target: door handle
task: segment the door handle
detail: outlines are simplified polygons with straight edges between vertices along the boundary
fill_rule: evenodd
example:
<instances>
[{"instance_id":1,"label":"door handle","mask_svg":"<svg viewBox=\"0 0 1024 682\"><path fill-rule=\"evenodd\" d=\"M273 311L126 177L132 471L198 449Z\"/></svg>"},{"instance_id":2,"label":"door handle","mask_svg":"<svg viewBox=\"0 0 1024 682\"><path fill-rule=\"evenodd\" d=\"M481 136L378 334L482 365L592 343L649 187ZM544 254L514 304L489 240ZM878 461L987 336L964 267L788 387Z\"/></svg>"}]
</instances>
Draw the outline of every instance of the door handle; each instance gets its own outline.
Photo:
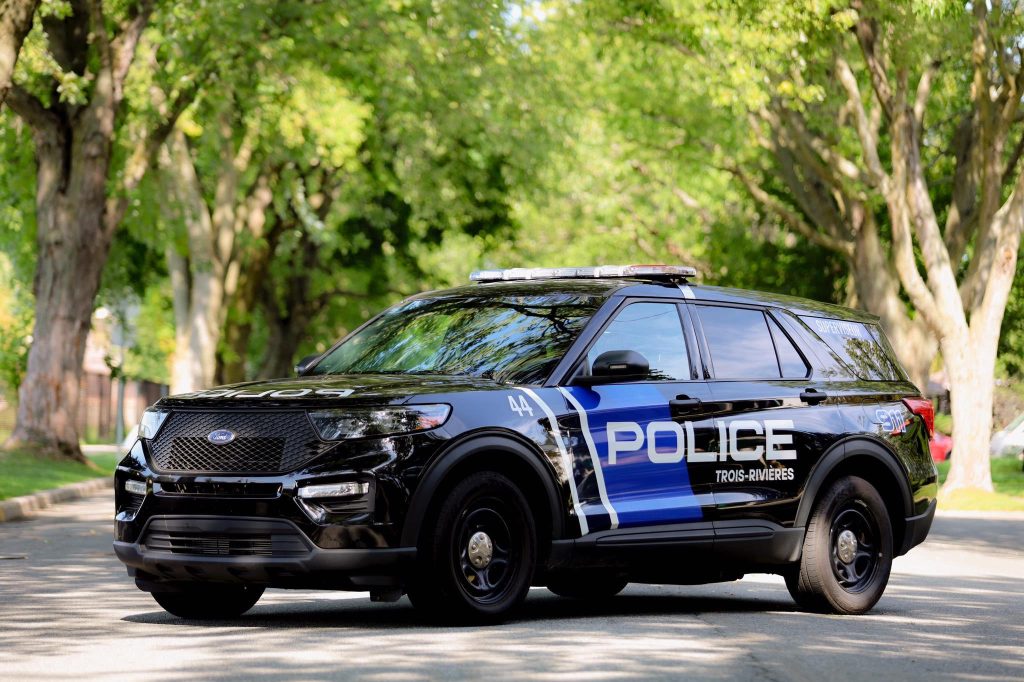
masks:
<instances>
[{"instance_id":1,"label":"door handle","mask_svg":"<svg viewBox=\"0 0 1024 682\"><path fill-rule=\"evenodd\" d=\"M695 398L691 398L685 394L683 395L678 395L675 399L670 401L670 408L685 410L697 408L703 404L701 399Z\"/></svg>"},{"instance_id":2,"label":"door handle","mask_svg":"<svg viewBox=\"0 0 1024 682\"><path fill-rule=\"evenodd\" d=\"M799 394L800 400L811 405L815 405L828 399L828 394L813 388L809 388Z\"/></svg>"}]
</instances>

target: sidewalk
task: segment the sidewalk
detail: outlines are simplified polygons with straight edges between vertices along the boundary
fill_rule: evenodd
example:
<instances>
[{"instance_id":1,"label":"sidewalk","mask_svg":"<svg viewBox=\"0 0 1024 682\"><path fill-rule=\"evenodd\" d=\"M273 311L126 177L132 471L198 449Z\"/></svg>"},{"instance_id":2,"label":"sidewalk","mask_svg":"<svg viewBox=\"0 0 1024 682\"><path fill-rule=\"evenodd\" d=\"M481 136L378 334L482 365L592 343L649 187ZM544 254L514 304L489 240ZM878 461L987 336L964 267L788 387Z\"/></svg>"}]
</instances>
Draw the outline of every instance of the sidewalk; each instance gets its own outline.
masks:
<instances>
[{"instance_id":1,"label":"sidewalk","mask_svg":"<svg viewBox=\"0 0 1024 682\"><path fill-rule=\"evenodd\" d=\"M53 489L41 491L31 494L0 501L0 523L24 518L34 512L53 506L55 504L85 498L105 489L113 488L113 476L106 476L98 478L79 482Z\"/></svg>"}]
</instances>

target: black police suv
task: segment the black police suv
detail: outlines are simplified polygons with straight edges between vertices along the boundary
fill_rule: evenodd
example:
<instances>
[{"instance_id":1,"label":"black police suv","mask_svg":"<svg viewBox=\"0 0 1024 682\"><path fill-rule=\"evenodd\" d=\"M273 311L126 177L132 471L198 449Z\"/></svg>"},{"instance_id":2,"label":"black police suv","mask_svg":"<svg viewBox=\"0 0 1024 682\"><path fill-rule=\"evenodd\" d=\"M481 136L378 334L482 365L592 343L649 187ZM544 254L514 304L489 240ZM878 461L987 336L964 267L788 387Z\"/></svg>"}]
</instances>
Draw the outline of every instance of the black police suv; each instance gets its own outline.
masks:
<instances>
[{"instance_id":1,"label":"black police suv","mask_svg":"<svg viewBox=\"0 0 1024 682\"><path fill-rule=\"evenodd\" d=\"M752 571L782 574L794 599L806 609L851 614L869 611L885 589L893 559L924 540L934 518L937 478L928 447L933 411L900 367L875 317L853 310L789 297L689 284L693 270L676 265L477 271L470 286L414 296L369 321L321 356L299 363L298 378L240 384L165 398L144 413L137 441L116 470L116 553L140 587L172 614L190 618L238 616L253 606L267 587L370 591L374 600L395 600L406 592L416 606L447 619L488 622L507 616L536 584L568 598L611 597L629 582L683 584L735 580Z\"/></svg>"}]
</instances>

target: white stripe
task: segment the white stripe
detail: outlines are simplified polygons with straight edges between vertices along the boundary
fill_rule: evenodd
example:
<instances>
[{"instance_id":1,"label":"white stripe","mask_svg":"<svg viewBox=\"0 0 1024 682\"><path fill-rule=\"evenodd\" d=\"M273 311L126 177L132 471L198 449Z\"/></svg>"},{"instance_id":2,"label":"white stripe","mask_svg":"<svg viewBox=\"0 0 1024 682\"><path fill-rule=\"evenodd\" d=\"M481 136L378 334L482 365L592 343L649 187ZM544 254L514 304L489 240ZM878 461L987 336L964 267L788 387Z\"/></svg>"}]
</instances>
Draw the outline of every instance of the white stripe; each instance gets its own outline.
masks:
<instances>
[{"instance_id":1,"label":"white stripe","mask_svg":"<svg viewBox=\"0 0 1024 682\"><path fill-rule=\"evenodd\" d=\"M616 529L618 525L618 517L608 497L602 467L590 429L586 411L582 406L565 388L559 387L558 389L579 413L582 431L590 453L601 500L610 518L611 529Z\"/></svg>"},{"instance_id":2,"label":"white stripe","mask_svg":"<svg viewBox=\"0 0 1024 682\"><path fill-rule=\"evenodd\" d=\"M568 480L574 509L580 525L582 535L589 534L589 527L584 513L580 504L573 469L572 461L565 447L560 429L557 424L556 416L545 402L533 391L527 388L517 388L535 401L548 418L551 429L551 434L557 445Z\"/></svg>"},{"instance_id":3,"label":"white stripe","mask_svg":"<svg viewBox=\"0 0 1024 682\"><path fill-rule=\"evenodd\" d=\"M678 287L682 293L685 299L695 299L695 295L689 285L685 284L679 284Z\"/></svg>"}]
</instances>

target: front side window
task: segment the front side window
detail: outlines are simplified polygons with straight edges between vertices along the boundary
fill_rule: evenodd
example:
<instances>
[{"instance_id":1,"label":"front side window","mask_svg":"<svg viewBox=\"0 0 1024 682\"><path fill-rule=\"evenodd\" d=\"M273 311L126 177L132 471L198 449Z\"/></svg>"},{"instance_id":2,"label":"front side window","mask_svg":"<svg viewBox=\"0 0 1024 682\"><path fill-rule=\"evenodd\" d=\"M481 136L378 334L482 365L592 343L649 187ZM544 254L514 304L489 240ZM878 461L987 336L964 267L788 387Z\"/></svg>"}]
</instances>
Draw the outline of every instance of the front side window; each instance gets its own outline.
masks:
<instances>
[{"instance_id":1,"label":"front side window","mask_svg":"<svg viewBox=\"0 0 1024 682\"><path fill-rule=\"evenodd\" d=\"M750 309L700 305L696 306L709 349L716 379L778 379L781 375L771 334L763 312Z\"/></svg>"},{"instance_id":2,"label":"front side window","mask_svg":"<svg viewBox=\"0 0 1024 682\"><path fill-rule=\"evenodd\" d=\"M312 369L311 374L428 374L483 377L511 383L538 383L543 381L568 349L602 301L599 297L572 294L516 295L454 295L412 300L387 311L333 350Z\"/></svg>"},{"instance_id":3,"label":"front side window","mask_svg":"<svg viewBox=\"0 0 1024 682\"><path fill-rule=\"evenodd\" d=\"M632 350L643 356L649 364L649 378L653 380L671 380L682 381L690 379L690 364L678 309L675 303L657 303L640 302L630 304L623 308L605 329L587 354L587 359L591 366L602 353L609 351Z\"/></svg>"}]
</instances>

